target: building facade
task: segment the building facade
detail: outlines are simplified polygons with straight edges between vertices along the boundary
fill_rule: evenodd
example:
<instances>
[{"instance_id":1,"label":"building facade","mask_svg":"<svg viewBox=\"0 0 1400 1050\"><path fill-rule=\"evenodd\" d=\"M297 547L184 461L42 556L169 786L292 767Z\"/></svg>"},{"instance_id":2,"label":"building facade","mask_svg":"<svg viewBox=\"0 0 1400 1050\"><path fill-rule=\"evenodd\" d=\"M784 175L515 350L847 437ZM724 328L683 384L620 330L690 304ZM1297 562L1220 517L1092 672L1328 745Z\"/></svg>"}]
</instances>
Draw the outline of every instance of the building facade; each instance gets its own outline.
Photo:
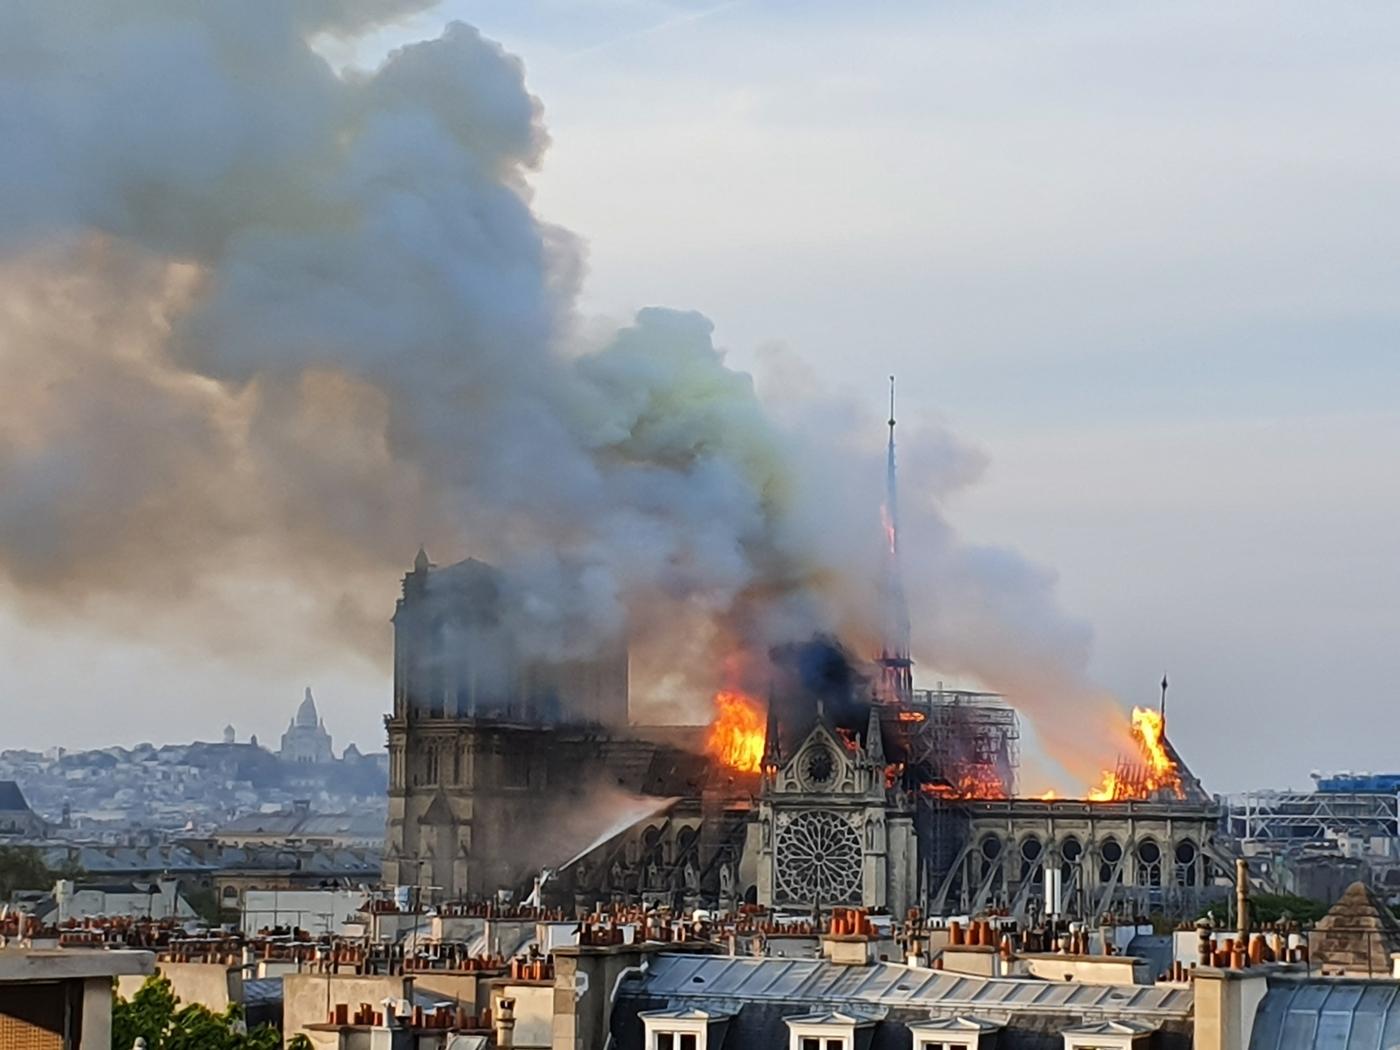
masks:
<instances>
[{"instance_id":1,"label":"building facade","mask_svg":"<svg viewBox=\"0 0 1400 1050\"><path fill-rule=\"evenodd\" d=\"M22 1050L112 1050L112 990L114 978L125 976L144 978L154 972L155 957L150 952L126 950L34 949L12 947L0 952L0 1047Z\"/></svg>"},{"instance_id":2,"label":"building facade","mask_svg":"<svg viewBox=\"0 0 1400 1050\"><path fill-rule=\"evenodd\" d=\"M317 711L311 688L307 686L303 699L286 732L282 735L279 756L285 761L303 764L319 764L333 761L332 739Z\"/></svg>"},{"instance_id":3,"label":"building facade","mask_svg":"<svg viewBox=\"0 0 1400 1050\"><path fill-rule=\"evenodd\" d=\"M622 795L674 794L697 789L677 784L687 765L684 751L627 730L628 653L621 641L594 660L549 661L528 653L512 629L511 597L498 570L472 559L438 569L420 549L394 613L395 659L393 712L386 717L389 757L389 807L383 879L390 884L420 887L425 899L460 898L517 886L542 865L568 855L572 835L582 850L610 820L607 809Z\"/></svg>"},{"instance_id":4,"label":"building facade","mask_svg":"<svg viewBox=\"0 0 1400 1050\"><path fill-rule=\"evenodd\" d=\"M1208 797L1149 801L1093 802L1074 800L1003 799L959 802L954 813L930 814L927 820L955 823L957 852L945 868L929 862L929 906L934 914L977 914L991 906L1017 917L1040 917L1167 914L1194 915L1212 898L1212 873L1229 865L1215 843L1220 811Z\"/></svg>"},{"instance_id":5,"label":"building facade","mask_svg":"<svg viewBox=\"0 0 1400 1050\"><path fill-rule=\"evenodd\" d=\"M903 913L913 902L917 887L917 853L912 812L886 790L887 765L878 710L872 707L864 737L846 733L821 716L789 759L784 757L770 744L748 850L753 854L757 904L789 910L811 910L834 906L852 905ZM776 734L770 726L769 739L776 744Z\"/></svg>"},{"instance_id":6,"label":"building facade","mask_svg":"<svg viewBox=\"0 0 1400 1050\"><path fill-rule=\"evenodd\" d=\"M998 698L979 694L912 692L904 702L880 701L879 674L827 638L774 649L761 770L745 771L706 756L700 738L664 740L627 725L627 653L621 645L590 662L550 663L530 656L514 635L510 593L500 572L472 559L439 570L420 551L396 608L394 710L386 719L390 770L385 883L418 887L428 900L528 890L533 877L549 869L551 903L570 905L606 900L699 905L750 903L794 913L856 905L900 914L914 905L932 914L978 914L992 908L1014 916L1194 915L1211 895L1217 871L1231 866L1214 842L1219 808L1172 750L1177 777L1170 788L1106 802L1015 798L1018 732L1014 712ZM639 795L670 799L663 813L629 811Z\"/></svg>"}]
</instances>

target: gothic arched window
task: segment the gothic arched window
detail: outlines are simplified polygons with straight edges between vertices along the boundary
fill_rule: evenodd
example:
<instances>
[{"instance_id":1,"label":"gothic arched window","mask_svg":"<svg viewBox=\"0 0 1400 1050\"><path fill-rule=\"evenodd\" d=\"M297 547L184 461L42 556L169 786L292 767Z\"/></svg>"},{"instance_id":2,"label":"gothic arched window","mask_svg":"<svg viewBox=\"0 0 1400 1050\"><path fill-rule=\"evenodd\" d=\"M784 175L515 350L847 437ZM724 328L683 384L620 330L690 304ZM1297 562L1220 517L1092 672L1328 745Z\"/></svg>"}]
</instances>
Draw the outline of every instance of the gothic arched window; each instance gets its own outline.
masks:
<instances>
[{"instance_id":1,"label":"gothic arched window","mask_svg":"<svg viewBox=\"0 0 1400 1050\"><path fill-rule=\"evenodd\" d=\"M1113 878L1115 869L1123 856L1123 848L1114 838L1107 838L1101 843L1099 852L1102 862L1099 868L1099 883L1109 883Z\"/></svg>"},{"instance_id":2,"label":"gothic arched window","mask_svg":"<svg viewBox=\"0 0 1400 1050\"><path fill-rule=\"evenodd\" d=\"M1144 839L1137 845L1138 877L1137 881L1140 886L1158 887L1162 885L1162 854L1159 846L1153 839Z\"/></svg>"}]
</instances>

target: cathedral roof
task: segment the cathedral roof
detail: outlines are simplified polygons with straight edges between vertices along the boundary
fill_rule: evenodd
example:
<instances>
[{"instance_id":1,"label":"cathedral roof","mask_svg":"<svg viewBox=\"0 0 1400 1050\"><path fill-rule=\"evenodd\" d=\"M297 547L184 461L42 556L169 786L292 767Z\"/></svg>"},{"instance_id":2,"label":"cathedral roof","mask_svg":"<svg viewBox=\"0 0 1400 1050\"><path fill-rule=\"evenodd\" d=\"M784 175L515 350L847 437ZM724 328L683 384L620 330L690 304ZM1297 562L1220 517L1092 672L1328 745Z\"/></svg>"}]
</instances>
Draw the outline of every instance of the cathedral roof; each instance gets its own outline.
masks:
<instances>
[{"instance_id":1,"label":"cathedral roof","mask_svg":"<svg viewBox=\"0 0 1400 1050\"><path fill-rule=\"evenodd\" d=\"M21 790L16 782L11 780L0 781L0 811L15 812L28 812L30 808Z\"/></svg>"},{"instance_id":2,"label":"cathedral roof","mask_svg":"<svg viewBox=\"0 0 1400 1050\"><path fill-rule=\"evenodd\" d=\"M496 615L504 586L504 575L500 569L472 557L444 566L425 561L426 557L420 550L421 557L415 560L415 571L404 577L404 602L413 605L423 602L452 604L454 614L489 618ZM395 614L395 623L403 610L402 606Z\"/></svg>"},{"instance_id":3,"label":"cathedral roof","mask_svg":"<svg viewBox=\"0 0 1400 1050\"><path fill-rule=\"evenodd\" d=\"M1182 786L1186 800L1197 803L1212 801L1211 797L1200 781L1190 769L1164 732L1162 738L1162 744L1169 757L1174 762L1181 777Z\"/></svg>"},{"instance_id":4,"label":"cathedral roof","mask_svg":"<svg viewBox=\"0 0 1400 1050\"><path fill-rule=\"evenodd\" d=\"M296 726L315 727L320 723L311 688L308 686L305 690L304 698L297 711L295 722Z\"/></svg>"},{"instance_id":5,"label":"cathedral roof","mask_svg":"<svg viewBox=\"0 0 1400 1050\"><path fill-rule=\"evenodd\" d=\"M504 578L503 572L497 566L469 557L462 560L443 567L434 567L434 577L440 582L498 586Z\"/></svg>"}]
</instances>

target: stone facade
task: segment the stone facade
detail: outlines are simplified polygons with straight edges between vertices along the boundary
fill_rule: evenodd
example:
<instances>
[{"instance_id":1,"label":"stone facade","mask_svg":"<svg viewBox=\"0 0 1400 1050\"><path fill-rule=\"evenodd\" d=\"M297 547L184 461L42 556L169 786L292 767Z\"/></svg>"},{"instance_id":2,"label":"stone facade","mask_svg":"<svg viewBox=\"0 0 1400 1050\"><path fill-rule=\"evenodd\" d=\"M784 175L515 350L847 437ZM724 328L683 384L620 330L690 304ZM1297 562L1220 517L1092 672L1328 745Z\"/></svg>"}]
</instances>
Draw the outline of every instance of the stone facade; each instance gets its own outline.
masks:
<instances>
[{"instance_id":1,"label":"stone facade","mask_svg":"<svg viewBox=\"0 0 1400 1050\"><path fill-rule=\"evenodd\" d=\"M1209 799L1103 803L1068 800L1012 799L956 803L961 849L945 870L930 872L930 907L933 913L976 913L993 904L1014 914L1100 915L1113 912L1189 914L1207 901L1219 808Z\"/></svg>"},{"instance_id":2,"label":"stone facade","mask_svg":"<svg viewBox=\"0 0 1400 1050\"><path fill-rule=\"evenodd\" d=\"M389 719L391 757L387 846L383 877L388 884L421 886L425 900L458 898L520 887L542 868L585 849L612 819L602 802L614 796L653 793L654 761L666 746L645 740L611 735L585 727L523 725L461 720Z\"/></svg>"},{"instance_id":3,"label":"stone facade","mask_svg":"<svg viewBox=\"0 0 1400 1050\"><path fill-rule=\"evenodd\" d=\"M886 762L878 711L872 708L864 738L842 732L820 717L790 759L783 761L770 750L748 850L754 855L758 904L794 910L854 905L903 913L914 901L917 890L917 856L912 814L886 788Z\"/></svg>"},{"instance_id":4,"label":"stone facade","mask_svg":"<svg viewBox=\"0 0 1400 1050\"><path fill-rule=\"evenodd\" d=\"M286 732L282 735L279 755L283 760L303 764L315 764L333 761L332 739L317 711L310 686L305 689L304 697Z\"/></svg>"},{"instance_id":5,"label":"stone facade","mask_svg":"<svg viewBox=\"0 0 1400 1050\"><path fill-rule=\"evenodd\" d=\"M994 907L1013 915L1194 914L1205 899L1217 861L1214 840L1219 809L1181 763L1185 797L1128 802L947 799L910 735L929 715L908 705L871 703L871 683L838 647L823 640L775 651L762 772L739 772L705 758L701 740L628 727L627 656L622 644L588 662L550 662L528 655L513 632L512 595L499 571L472 560L437 569L420 550L395 611L394 704L388 717L389 801L384 882L419 887L425 901L484 895L505 888L523 891L548 866L551 903L588 906L599 900L640 900L684 906L749 902L794 912L850 905L902 913L916 904L934 914L977 914ZM664 809L637 808L638 796L667 799Z\"/></svg>"},{"instance_id":6,"label":"stone facade","mask_svg":"<svg viewBox=\"0 0 1400 1050\"><path fill-rule=\"evenodd\" d=\"M395 648L394 717L433 723L484 719L533 725L589 723L619 728L628 724L628 656L621 638L592 660L547 659L527 652L514 629L515 605L500 571L473 558L440 569L420 550L412 572L406 575L393 619Z\"/></svg>"},{"instance_id":7,"label":"stone facade","mask_svg":"<svg viewBox=\"0 0 1400 1050\"><path fill-rule=\"evenodd\" d=\"M546 863L558 863L575 837L580 852L608 825L612 797L675 792L675 760L658 765L658 758L675 750L627 731L627 653L621 643L592 661L548 661L527 656L511 630L510 602L500 572L474 559L438 569L420 550L395 611L394 711L386 718L389 754L389 806L384 878L388 884L420 886L425 900L458 898L521 887Z\"/></svg>"}]
</instances>

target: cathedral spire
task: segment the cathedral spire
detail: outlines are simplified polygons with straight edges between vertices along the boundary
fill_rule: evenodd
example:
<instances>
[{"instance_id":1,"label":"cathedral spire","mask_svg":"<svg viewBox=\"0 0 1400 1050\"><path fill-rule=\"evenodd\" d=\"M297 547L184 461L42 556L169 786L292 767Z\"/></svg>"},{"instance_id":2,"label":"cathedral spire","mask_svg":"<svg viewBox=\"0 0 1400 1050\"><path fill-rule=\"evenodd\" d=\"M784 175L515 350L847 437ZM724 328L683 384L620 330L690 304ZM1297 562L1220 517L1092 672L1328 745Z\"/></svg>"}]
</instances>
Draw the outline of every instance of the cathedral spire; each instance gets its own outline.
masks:
<instances>
[{"instance_id":1,"label":"cathedral spire","mask_svg":"<svg viewBox=\"0 0 1400 1050\"><path fill-rule=\"evenodd\" d=\"M776 709L772 689L770 685L768 701L767 719L765 731L765 745L762 766L765 771L774 770L781 766L782 760Z\"/></svg>"},{"instance_id":2,"label":"cathedral spire","mask_svg":"<svg viewBox=\"0 0 1400 1050\"><path fill-rule=\"evenodd\" d=\"M868 760L874 766L882 769L886 763L886 758L883 746L883 737L878 705L871 705L866 733L865 749Z\"/></svg>"},{"instance_id":3,"label":"cathedral spire","mask_svg":"<svg viewBox=\"0 0 1400 1050\"><path fill-rule=\"evenodd\" d=\"M882 513L886 544L881 592L883 620L879 655L877 659L881 672L878 694L881 701L889 703L907 703L912 701L912 668L909 613L902 580L899 552L895 427L895 377L890 375L889 407L885 497Z\"/></svg>"}]
</instances>

